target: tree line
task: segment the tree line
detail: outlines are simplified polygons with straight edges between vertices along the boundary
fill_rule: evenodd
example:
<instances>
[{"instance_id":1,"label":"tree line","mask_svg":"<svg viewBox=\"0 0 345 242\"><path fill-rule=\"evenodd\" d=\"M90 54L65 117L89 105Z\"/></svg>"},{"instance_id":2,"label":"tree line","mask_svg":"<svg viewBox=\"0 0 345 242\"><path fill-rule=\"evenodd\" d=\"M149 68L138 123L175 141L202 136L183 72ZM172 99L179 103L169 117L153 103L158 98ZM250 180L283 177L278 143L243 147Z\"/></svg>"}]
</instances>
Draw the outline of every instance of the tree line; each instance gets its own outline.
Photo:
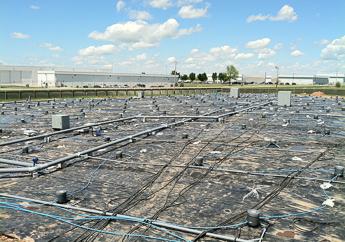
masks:
<instances>
[{"instance_id":1,"label":"tree line","mask_svg":"<svg viewBox=\"0 0 345 242\"><path fill-rule=\"evenodd\" d=\"M237 79L239 75L239 72L234 65L230 65L226 67L226 71L225 72L217 73L216 72L212 73L212 81L214 82L217 80L224 82L233 80ZM171 74L175 75L179 75L179 76L182 81L186 81L189 80L192 82L196 80L198 80L202 82L206 82L208 79L207 75L205 72L197 74L193 72L192 72L189 74L181 74L174 71L173 70Z\"/></svg>"}]
</instances>

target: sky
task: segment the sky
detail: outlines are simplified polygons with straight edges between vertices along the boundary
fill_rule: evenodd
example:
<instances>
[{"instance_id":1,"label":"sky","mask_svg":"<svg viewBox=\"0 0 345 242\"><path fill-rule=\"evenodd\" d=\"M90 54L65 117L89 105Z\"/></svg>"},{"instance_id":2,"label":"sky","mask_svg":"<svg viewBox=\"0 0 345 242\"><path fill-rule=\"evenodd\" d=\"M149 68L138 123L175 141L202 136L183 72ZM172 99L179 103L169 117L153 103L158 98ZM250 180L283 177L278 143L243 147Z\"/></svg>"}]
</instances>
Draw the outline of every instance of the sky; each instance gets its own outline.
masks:
<instances>
[{"instance_id":1,"label":"sky","mask_svg":"<svg viewBox=\"0 0 345 242\"><path fill-rule=\"evenodd\" d=\"M108 69L115 72L144 73L170 73L175 67L179 73L224 72L227 65L233 64L242 74L259 76L276 74L276 66L281 74L308 74L345 73L345 0L326 1L322 0L307 1L295 0L288 1L274 0L255 1L250 0L76 0L0 0L0 63L11 65L42 65L78 68Z\"/></svg>"}]
</instances>

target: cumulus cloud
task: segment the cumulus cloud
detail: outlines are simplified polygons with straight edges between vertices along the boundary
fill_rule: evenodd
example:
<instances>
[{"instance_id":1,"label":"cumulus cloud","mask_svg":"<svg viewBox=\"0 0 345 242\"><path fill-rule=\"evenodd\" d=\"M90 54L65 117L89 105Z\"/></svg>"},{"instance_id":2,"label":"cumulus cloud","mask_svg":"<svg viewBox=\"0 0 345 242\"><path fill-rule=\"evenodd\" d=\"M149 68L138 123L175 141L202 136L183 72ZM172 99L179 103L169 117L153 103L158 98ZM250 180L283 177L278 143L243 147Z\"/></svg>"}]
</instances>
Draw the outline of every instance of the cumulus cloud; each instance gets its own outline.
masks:
<instances>
[{"instance_id":1,"label":"cumulus cloud","mask_svg":"<svg viewBox=\"0 0 345 242\"><path fill-rule=\"evenodd\" d=\"M44 43L40 46L43 48L45 48L51 51L55 52L59 52L63 50L60 46L55 45L51 43Z\"/></svg>"},{"instance_id":2,"label":"cumulus cloud","mask_svg":"<svg viewBox=\"0 0 345 242\"><path fill-rule=\"evenodd\" d=\"M116 4L116 8L118 12L119 12L124 9L126 5L124 1L122 0L118 0Z\"/></svg>"},{"instance_id":3,"label":"cumulus cloud","mask_svg":"<svg viewBox=\"0 0 345 242\"><path fill-rule=\"evenodd\" d=\"M222 45L224 46L219 46L211 48L206 52L201 51L198 49L192 49L189 55L185 58L183 67L192 70L197 71L197 70L210 72L215 70L213 68L219 68L222 64L221 68L225 68L226 63L230 61L235 60L237 54L239 54L236 48L234 48L228 45ZM244 57L241 55L239 55L239 58Z\"/></svg>"},{"instance_id":4,"label":"cumulus cloud","mask_svg":"<svg viewBox=\"0 0 345 242\"><path fill-rule=\"evenodd\" d=\"M289 54L294 57L299 57L305 54L301 51L296 49L297 50L294 50Z\"/></svg>"},{"instance_id":5,"label":"cumulus cloud","mask_svg":"<svg viewBox=\"0 0 345 242\"><path fill-rule=\"evenodd\" d=\"M169 64L174 63L177 61L176 58L177 57L172 57L174 56L170 57L167 59L168 63L171 63Z\"/></svg>"},{"instance_id":6,"label":"cumulus cloud","mask_svg":"<svg viewBox=\"0 0 345 242\"><path fill-rule=\"evenodd\" d=\"M177 0L177 6L181 7L180 6L195 4L203 2L203 0Z\"/></svg>"},{"instance_id":7,"label":"cumulus cloud","mask_svg":"<svg viewBox=\"0 0 345 242\"><path fill-rule=\"evenodd\" d=\"M263 21L267 20L274 21L285 21L292 22L297 20L298 18L298 16L293 7L292 7L288 5L284 5L278 12L277 14L273 16L271 15L264 15L260 14L256 15L252 15L247 18L247 22L249 23L257 21Z\"/></svg>"},{"instance_id":8,"label":"cumulus cloud","mask_svg":"<svg viewBox=\"0 0 345 242\"><path fill-rule=\"evenodd\" d=\"M162 9L166 9L173 6L172 2L170 1L172 0L150 0L149 3L152 7Z\"/></svg>"},{"instance_id":9,"label":"cumulus cloud","mask_svg":"<svg viewBox=\"0 0 345 242\"><path fill-rule=\"evenodd\" d=\"M269 38L264 38L262 39L255 40L253 41L249 41L246 45L247 48L257 49L258 48L263 48L269 45L271 41L271 39Z\"/></svg>"},{"instance_id":10,"label":"cumulus cloud","mask_svg":"<svg viewBox=\"0 0 345 242\"><path fill-rule=\"evenodd\" d=\"M236 53L235 59L238 60L243 60L252 58L254 55L253 53L238 53L237 55Z\"/></svg>"},{"instance_id":11,"label":"cumulus cloud","mask_svg":"<svg viewBox=\"0 0 345 242\"><path fill-rule=\"evenodd\" d=\"M19 32L13 32L12 34L11 32L11 37L17 39L28 39L32 37L30 35Z\"/></svg>"},{"instance_id":12,"label":"cumulus cloud","mask_svg":"<svg viewBox=\"0 0 345 242\"><path fill-rule=\"evenodd\" d=\"M187 6L182 6L180 10L179 11L179 15L181 18L190 19L194 18L198 18L206 16L208 9L207 7L203 8L195 8L191 5L185 5Z\"/></svg>"},{"instance_id":13,"label":"cumulus cloud","mask_svg":"<svg viewBox=\"0 0 345 242\"><path fill-rule=\"evenodd\" d=\"M266 59L275 55L277 53L272 49L268 48L265 48L257 50L259 60L260 59Z\"/></svg>"},{"instance_id":14,"label":"cumulus cloud","mask_svg":"<svg viewBox=\"0 0 345 242\"><path fill-rule=\"evenodd\" d=\"M115 52L117 50L115 46L111 44L107 44L109 45L94 46L90 46L86 48L82 49L79 50L79 55L82 56L98 56L102 55L111 54Z\"/></svg>"},{"instance_id":15,"label":"cumulus cloud","mask_svg":"<svg viewBox=\"0 0 345 242\"><path fill-rule=\"evenodd\" d=\"M321 56L323 59L344 60L345 56L345 35L338 39L336 39L327 44L325 48L321 50Z\"/></svg>"},{"instance_id":16,"label":"cumulus cloud","mask_svg":"<svg viewBox=\"0 0 345 242\"><path fill-rule=\"evenodd\" d=\"M202 31L200 26L193 27L188 29L179 29L179 23L174 19L169 19L165 22L161 23L149 24L144 21L131 21L123 23L117 23L107 27L104 32L93 32L89 34L89 37L96 40L103 40L110 41L124 45L130 49L145 48L153 47L158 45L162 39L169 38L176 38L184 35L188 35L195 32Z\"/></svg>"},{"instance_id":17,"label":"cumulus cloud","mask_svg":"<svg viewBox=\"0 0 345 242\"><path fill-rule=\"evenodd\" d=\"M129 13L129 18L135 20L142 20L146 21L151 19L152 17L149 12L145 11L141 11L131 10Z\"/></svg>"},{"instance_id":18,"label":"cumulus cloud","mask_svg":"<svg viewBox=\"0 0 345 242\"><path fill-rule=\"evenodd\" d=\"M40 6L36 5L30 5L30 9L35 10L39 10L40 8Z\"/></svg>"},{"instance_id":19,"label":"cumulus cloud","mask_svg":"<svg viewBox=\"0 0 345 242\"><path fill-rule=\"evenodd\" d=\"M322 45L326 45L330 43L330 41L326 39L323 39L319 41L318 44Z\"/></svg>"},{"instance_id":20,"label":"cumulus cloud","mask_svg":"<svg viewBox=\"0 0 345 242\"><path fill-rule=\"evenodd\" d=\"M275 50L279 50L283 48L283 44L282 43L278 43L274 45L273 49Z\"/></svg>"}]
</instances>

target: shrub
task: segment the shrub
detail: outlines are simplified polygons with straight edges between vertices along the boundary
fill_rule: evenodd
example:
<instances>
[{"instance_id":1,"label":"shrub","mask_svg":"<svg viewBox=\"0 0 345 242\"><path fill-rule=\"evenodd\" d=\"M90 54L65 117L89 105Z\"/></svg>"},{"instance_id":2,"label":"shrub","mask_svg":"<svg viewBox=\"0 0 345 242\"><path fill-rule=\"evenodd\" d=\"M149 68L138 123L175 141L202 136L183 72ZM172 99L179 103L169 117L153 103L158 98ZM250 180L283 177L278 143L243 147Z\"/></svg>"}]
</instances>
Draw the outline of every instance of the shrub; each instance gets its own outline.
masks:
<instances>
[{"instance_id":1,"label":"shrub","mask_svg":"<svg viewBox=\"0 0 345 242\"><path fill-rule=\"evenodd\" d=\"M336 85L334 85L338 88L342 87L341 86L341 83L340 82L336 82Z\"/></svg>"}]
</instances>

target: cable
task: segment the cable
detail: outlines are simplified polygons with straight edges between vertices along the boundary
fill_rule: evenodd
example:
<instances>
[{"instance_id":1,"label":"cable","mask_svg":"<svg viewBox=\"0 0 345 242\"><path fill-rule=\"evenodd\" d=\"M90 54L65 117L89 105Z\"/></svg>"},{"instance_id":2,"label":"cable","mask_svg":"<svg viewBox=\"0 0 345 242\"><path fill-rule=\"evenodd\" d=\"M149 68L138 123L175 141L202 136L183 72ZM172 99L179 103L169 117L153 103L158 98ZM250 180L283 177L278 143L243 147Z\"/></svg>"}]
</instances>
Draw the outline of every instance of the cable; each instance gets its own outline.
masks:
<instances>
[{"instance_id":1,"label":"cable","mask_svg":"<svg viewBox=\"0 0 345 242\"><path fill-rule=\"evenodd\" d=\"M20 204L5 202L0 202L0 208L9 209L29 213L36 215L47 217L65 223L87 230L95 231L95 232L108 234L116 236L123 236L125 233L105 231L106 230L98 230L86 226L80 225L70 221L75 221L92 220L96 219L105 220L103 219L110 220L119 220L138 223L163 231L168 234L177 238L181 240L178 241L189 241L173 233L172 233L166 229L153 225L146 219L127 219L121 218L114 216L87 216L80 214L74 213L78 216L83 217L81 218L62 217L57 215L40 212L33 211L29 209L26 209L19 205ZM131 237L137 237L149 239L153 239L163 241L177 241L163 238L148 236L140 234L132 234Z\"/></svg>"}]
</instances>

